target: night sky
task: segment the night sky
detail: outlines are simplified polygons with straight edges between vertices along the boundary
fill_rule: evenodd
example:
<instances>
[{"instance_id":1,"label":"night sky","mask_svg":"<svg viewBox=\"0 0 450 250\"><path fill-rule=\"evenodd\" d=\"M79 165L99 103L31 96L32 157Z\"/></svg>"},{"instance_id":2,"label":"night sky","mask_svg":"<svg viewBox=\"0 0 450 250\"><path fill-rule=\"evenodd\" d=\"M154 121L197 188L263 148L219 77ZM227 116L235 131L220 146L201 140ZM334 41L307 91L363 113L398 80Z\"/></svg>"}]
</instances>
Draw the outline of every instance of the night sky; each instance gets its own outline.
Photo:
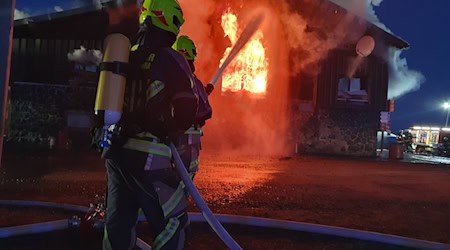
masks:
<instances>
[{"instance_id":1,"label":"night sky","mask_svg":"<svg viewBox=\"0 0 450 250\"><path fill-rule=\"evenodd\" d=\"M450 100L450 27L448 27L450 16L450 1L446 0L434 0L430 1L422 0L386 0L375 10L378 17L394 34L405 40L410 44L410 48L402 53L407 60L409 68L419 71L425 76L426 80L421 86L420 90L405 95L395 100L395 111L392 115L392 122L393 132L397 132L399 128L404 128L414 125L434 125L440 127L445 126L446 112L441 106L445 101Z\"/></svg>"},{"instance_id":2,"label":"night sky","mask_svg":"<svg viewBox=\"0 0 450 250\"><path fill-rule=\"evenodd\" d=\"M386 0L378 7L374 5L375 14L381 22L396 35L409 43L410 48L402 52L401 57L407 59L408 69L419 72L425 77L425 81L421 84L420 89L403 95L395 99L395 112L391 115L392 119L391 129L394 133L403 128L407 128L414 125L430 125L444 127L447 112L441 106L446 100L450 101L450 29L448 25L450 18L450 0ZM16 0L16 9L31 15L39 14L74 8L92 2L89 0L77 0L73 1L61 0L48 0L44 1L26 0ZM364 2L377 1L371 0L359 0Z\"/></svg>"},{"instance_id":3,"label":"night sky","mask_svg":"<svg viewBox=\"0 0 450 250\"><path fill-rule=\"evenodd\" d=\"M43 1L29 0L16 0L16 10L22 11L32 16L51 12L55 12L55 6L62 8L62 10L66 10L76 8L93 2L89 0L47 0Z\"/></svg>"}]
</instances>

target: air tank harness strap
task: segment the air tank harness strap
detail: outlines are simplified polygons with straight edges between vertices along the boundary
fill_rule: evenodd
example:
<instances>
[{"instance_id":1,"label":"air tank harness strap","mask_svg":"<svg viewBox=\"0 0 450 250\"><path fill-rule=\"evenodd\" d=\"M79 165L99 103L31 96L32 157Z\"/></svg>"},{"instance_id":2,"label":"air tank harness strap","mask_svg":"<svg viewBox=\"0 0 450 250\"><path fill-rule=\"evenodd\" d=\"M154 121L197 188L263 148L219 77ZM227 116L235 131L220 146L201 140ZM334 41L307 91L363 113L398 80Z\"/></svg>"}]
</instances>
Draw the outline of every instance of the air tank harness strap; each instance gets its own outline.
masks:
<instances>
[{"instance_id":1,"label":"air tank harness strap","mask_svg":"<svg viewBox=\"0 0 450 250\"><path fill-rule=\"evenodd\" d=\"M203 130L202 132L201 128L196 128L195 126L191 126L184 134L185 135L180 137L181 141L179 142L186 143L189 145L195 144L199 144L201 136L203 136Z\"/></svg>"},{"instance_id":2,"label":"air tank harness strap","mask_svg":"<svg viewBox=\"0 0 450 250\"><path fill-rule=\"evenodd\" d=\"M104 62L100 63L99 67L99 71L110 71L115 74L121 75L125 77L126 77L129 69L129 64L127 63L116 61L112 62Z\"/></svg>"},{"instance_id":3,"label":"air tank harness strap","mask_svg":"<svg viewBox=\"0 0 450 250\"><path fill-rule=\"evenodd\" d=\"M201 128L193 126L192 126L184 133L187 134L198 135L202 136L203 134L203 132Z\"/></svg>"}]
</instances>

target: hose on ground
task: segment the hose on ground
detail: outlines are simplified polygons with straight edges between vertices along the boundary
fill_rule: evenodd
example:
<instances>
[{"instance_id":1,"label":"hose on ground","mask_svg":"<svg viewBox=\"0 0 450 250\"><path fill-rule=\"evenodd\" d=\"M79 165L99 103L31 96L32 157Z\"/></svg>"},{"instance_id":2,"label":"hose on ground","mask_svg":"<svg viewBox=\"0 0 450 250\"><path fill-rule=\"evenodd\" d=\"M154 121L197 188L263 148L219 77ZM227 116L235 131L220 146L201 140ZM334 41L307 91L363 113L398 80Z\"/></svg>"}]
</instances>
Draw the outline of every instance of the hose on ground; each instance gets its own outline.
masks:
<instances>
[{"instance_id":1,"label":"hose on ground","mask_svg":"<svg viewBox=\"0 0 450 250\"><path fill-rule=\"evenodd\" d=\"M233 224L274 229L281 229L300 232L306 232L339 237L349 238L357 240L368 241L403 247L407 247L419 249L438 250L450 250L450 244L423 240L399 236L368 231L337 227L317 224L289 221L256 217L232 215L216 214L215 216L221 223L228 224ZM4 238L42 232L50 232L65 227L64 223L70 225L69 220L60 220L51 222L26 225L15 227L0 228L0 238ZM45 207L59 209L66 209L70 211L86 212L89 208L80 206L45 202L34 201L0 200L0 205L36 207ZM207 222L201 213L189 213L190 220L194 223L203 223ZM145 221L145 217L141 215L138 221Z\"/></svg>"},{"instance_id":2,"label":"hose on ground","mask_svg":"<svg viewBox=\"0 0 450 250\"><path fill-rule=\"evenodd\" d=\"M229 248L233 250L242 250L242 248L230 235L220 223L214 216L214 215L203 199L193 183L190 176L189 176L185 166L180 157L176 148L172 142L170 146L175 163L175 168L180 176L188 191L195 203L201 211L203 216L208 223L211 227L225 244Z\"/></svg>"}]
</instances>

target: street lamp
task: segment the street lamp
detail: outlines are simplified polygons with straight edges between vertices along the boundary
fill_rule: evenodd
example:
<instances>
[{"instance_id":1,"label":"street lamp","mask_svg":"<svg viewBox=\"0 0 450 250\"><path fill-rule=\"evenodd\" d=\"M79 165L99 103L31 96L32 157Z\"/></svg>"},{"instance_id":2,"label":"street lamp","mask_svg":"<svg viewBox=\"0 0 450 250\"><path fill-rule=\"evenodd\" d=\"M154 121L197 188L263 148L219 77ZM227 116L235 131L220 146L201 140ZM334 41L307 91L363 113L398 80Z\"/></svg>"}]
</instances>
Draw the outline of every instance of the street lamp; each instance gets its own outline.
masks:
<instances>
[{"instance_id":1,"label":"street lamp","mask_svg":"<svg viewBox=\"0 0 450 250\"><path fill-rule=\"evenodd\" d=\"M447 110L447 113L445 126L446 128L448 124L449 115L450 111L450 104L449 102L445 102L443 105L443 108Z\"/></svg>"}]
</instances>

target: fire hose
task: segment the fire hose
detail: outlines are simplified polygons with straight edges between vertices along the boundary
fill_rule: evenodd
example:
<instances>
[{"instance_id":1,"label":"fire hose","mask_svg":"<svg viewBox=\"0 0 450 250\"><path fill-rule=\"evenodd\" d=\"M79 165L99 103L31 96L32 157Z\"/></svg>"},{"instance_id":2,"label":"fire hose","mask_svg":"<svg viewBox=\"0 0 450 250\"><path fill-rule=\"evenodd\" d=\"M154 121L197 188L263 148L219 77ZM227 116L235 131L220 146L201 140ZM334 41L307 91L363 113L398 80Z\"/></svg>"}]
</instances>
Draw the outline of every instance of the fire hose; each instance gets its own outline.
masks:
<instances>
[{"instance_id":1,"label":"fire hose","mask_svg":"<svg viewBox=\"0 0 450 250\"><path fill-rule=\"evenodd\" d=\"M239 245L229 234L215 217L211 211L202 198L200 194L194 185L180 157L176 148L172 142L170 146L175 163L175 167L182 180L188 191L195 203L200 209L204 217L213 230L214 230L219 237L229 248L233 250L238 249L242 249Z\"/></svg>"},{"instance_id":2,"label":"fire hose","mask_svg":"<svg viewBox=\"0 0 450 250\"><path fill-rule=\"evenodd\" d=\"M3 228L0 228L0 239L8 238L18 236L35 234L46 233L74 228L81 228L82 224L81 220L77 218L73 218L71 219L67 219L44 222ZM92 207L87 207L75 205L46 202L31 201L11 200L0 200L0 206L13 206L32 207L36 207L58 209L75 212L88 213L92 210ZM136 246L143 250L151 250L151 246L141 239L137 237L136 242ZM92 226L99 229L104 227L104 220L95 220Z\"/></svg>"},{"instance_id":3,"label":"fire hose","mask_svg":"<svg viewBox=\"0 0 450 250\"><path fill-rule=\"evenodd\" d=\"M374 232L338 227L316 224L273 219L255 217L219 214L215 216L221 223L243 225L266 228L287 230L301 232L306 232L353 239L367 241L382 243L390 245L420 249L441 250L446 250L450 249L450 244L448 244L405 237ZM11 227L0 228L0 239L24 235L49 232L66 229L72 226L76 226L78 222L71 220L57 220L48 222ZM42 207L67 210L86 213L90 208L80 206L34 201L0 200L0 206L13 206ZM207 222L201 213L189 213L191 222L203 223ZM137 245L143 249L151 249L150 246L141 240L138 240ZM138 221L143 221L146 219L142 216Z\"/></svg>"},{"instance_id":4,"label":"fire hose","mask_svg":"<svg viewBox=\"0 0 450 250\"><path fill-rule=\"evenodd\" d=\"M193 184L185 168L175 147L171 143L171 146L174 156L176 168L193 199L197 206L202 210L202 214L206 220L226 245L231 249L243 249L232 238L215 217L200 195L198 191ZM35 224L3 229L0 229L0 238L10 237L16 235L27 234L41 232L47 232L69 228L71 226L79 226L75 220L60 220L58 221ZM233 47L226 59L219 69L210 83L213 89L215 84L225 69L236 56L258 29L264 19L264 15L259 14L249 22L236 43ZM58 205L50 203L36 203L24 201L11 201L17 205L25 206L34 204L43 207L57 207L66 210L84 212L88 213L89 208L67 205ZM9 205L7 201L0 202L0 204ZM144 247L145 250L145 242L140 242Z\"/></svg>"},{"instance_id":5,"label":"fire hose","mask_svg":"<svg viewBox=\"0 0 450 250\"><path fill-rule=\"evenodd\" d=\"M242 248L238 245L215 217L204 201L192 182L182 161L174 145L170 145L174 158L176 169L197 206L200 208L204 217L208 223L226 245L228 247L233 250L241 250ZM27 226L20 226L7 229L0 229L0 238L11 237L11 236L36 233L43 233L58 230L68 229L69 227L80 226L84 226L77 220L60 220L56 221L36 224L32 224ZM82 207L82 206L47 203L44 202L40 203L35 203L28 201L0 201L0 205L9 205L28 206L32 205L49 208L50 207L73 211L88 213L90 212L91 208ZM98 221L92 221L92 227L96 226L95 223ZM97 223L98 228L104 225ZM91 211L95 213L95 209Z\"/></svg>"}]
</instances>

